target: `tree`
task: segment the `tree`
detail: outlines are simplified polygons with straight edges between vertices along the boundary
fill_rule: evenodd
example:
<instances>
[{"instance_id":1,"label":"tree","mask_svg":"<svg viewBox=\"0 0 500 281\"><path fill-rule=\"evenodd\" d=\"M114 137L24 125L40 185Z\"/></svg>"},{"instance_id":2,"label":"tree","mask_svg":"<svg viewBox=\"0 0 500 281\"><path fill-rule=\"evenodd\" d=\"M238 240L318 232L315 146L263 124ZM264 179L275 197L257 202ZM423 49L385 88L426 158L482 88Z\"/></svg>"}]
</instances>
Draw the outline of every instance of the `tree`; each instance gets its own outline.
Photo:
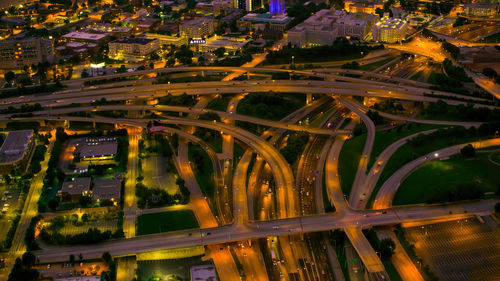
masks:
<instances>
[{"instance_id":1,"label":"tree","mask_svg":"<svg viewBox=\"0 0 500 281\"><path fill-rule=\"evenodd\" d=\"M127 72L127 67L126 69L125 65L121 65L120 67L116 69L116 73L123 73Z\"/></svg>"},{"instance_id":2,"label":"tree","mask_svg":"<svg viewBox=\"0 0 500 281\"><path fill-rule=\"evenodd\" d=\"M465 146L459 151L466 157L474 157L475 155L475 149L471 144L469 144Z\"/></svg>"},{"instance_id":3,"label":"tree","mask_svg":"<svg viewBox=\"0 0 500 281\"><path fill-rule=\"evenodd\" d=\"M87 207L90 203L91 205L91 197L89 196L82 196L79 198L79 202L82 207Z\"/></svg>"},{"instance_id":4,"label":"tree","mask_svg":"<svg viewBox=\"0 0 500 281\"><path fill-rule=\"evenodd\" d=\"M89 77L89 74L86 69L83 69L81 74L81 78L85 78Z\"/></svg>"},{"instance_id":5,"label":"tree","mask_svg":"<svg viewBox=\"0 0 500 281\"><path fill-rule=\"evenodd\" d=\"M493 69L489 67L487 67L483 69L482 73L486 76L490 78L496 78L498 75L498 73Z\"/></svg>"},{"instance_id":6,"label":"tree","mask_svg":"<svg viewBox=\"0 0 500 281\"><path fill-rule=\"evenodd\" d=\"M396 247L395 243L392 239L388 238L387 238L380 240L380 244L379 248L381 255L382 259L390 259L393 254Z\"/></svg>"},{"instance_id":7,"label":"tree","mask_svg":"<svg viewBox=\"0 0 500 281\"><path fill-rule=\"evenodd\" d=\"M35 264L36 260L36 256L31 252L25 252L22 256L22 262L23 266L27 267L28 268L32 267Z\"/></svg>"},{"instance_id":8,"label":"tree","mask_svg":"<svg viewBox=\"0 0 500 281\"><path fill-rule=\"evenodd\" d=\"M499 202L497 203L496 203L494 208L496 213L499 214L500 214L500 202Z\"/></svg>"},{"instance_id":9,"label":"tree","mask_svg":"<svg viewBox=\"0 0 500 281\"><path fill-rule=\"evenodd\" d=\"M226 52L226 48L224 47L220 47L213 51L213 53L219 58L223 57L225 52Z\"/></svg>"},{"instance_id":10,"label":"tree","mask_svg":"<svg viewBox=\"0 0 500 281\"><path fill-rule=\"evenodd\" d=\"M104 252L102 255L102 259L103 259L105 263L109 265L112 261L112 258L109 252Z\"/></svg>"},{"instance_id":11,"label":"tree","mask_svg":"<svg viewBox=\"0 0 500 281\"><path fill-rule=\"evenodd\" d=\"M15 73L12 71L10 71L6 73L4 77L5 81L9 83L13 82L12 81L15 77Z\"/></svg>"},{"instance_id":12,"label":"tree","mask_svg":"<svg viewBox=\"0 0 500 281\"><path fill-rule=\"evenodd\" d=\"M75 256L72 254L70 254L69 257L69 263L74 264L75 260Z\"/></svg>"}]
</instances>

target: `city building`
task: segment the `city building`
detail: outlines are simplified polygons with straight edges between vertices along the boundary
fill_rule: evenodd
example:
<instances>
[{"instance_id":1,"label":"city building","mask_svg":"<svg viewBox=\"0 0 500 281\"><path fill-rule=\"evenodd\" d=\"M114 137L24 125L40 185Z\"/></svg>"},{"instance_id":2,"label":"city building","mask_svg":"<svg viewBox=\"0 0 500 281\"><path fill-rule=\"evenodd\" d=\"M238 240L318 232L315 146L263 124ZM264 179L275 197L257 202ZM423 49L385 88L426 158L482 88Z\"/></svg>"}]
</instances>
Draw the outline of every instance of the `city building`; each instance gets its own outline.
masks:
<instances>
[{"instance_id":1,"label":"city building","mask_svg":"<svg viewBox=\"0 0 500 281\"><path fill-rule=\"evenodd\" d=\"M49 39L44 39L37 37L25 37L24 35L20 34L0 41L0 62L1 60L0 69L18 69L35 64L46 62L52 63L54 60L53 40Z\"/></svg>"},{"instance_id":2,"label":"city building","mask_svg":"<svg viewBox=\"0 0 500 281\"><path fill-rule=\"evenodd\" d=\"M286 13L285 12L285 1L283 0L270 0L269 3L269 13L277 15Z\"/></svg>"},{"instance_id":3,"label":"city building","mask_svg":"<svg viewBox=\"0 0 500 281\"><path fill-rule=\"evenodd\" d=\"M94 23L94 24L87 26L84 30L84 32L91 33L104 34L108 34L117 38L130 36L133 32L133 27L116 26L112 24L108 23Z\"/></svg>"},{"instance_id":4,"label":"city building","mask_svg":"<svg viewBox=\"0 0 500 281\"><path fill-rule=\"evenodd\" d=\"M101 280L101 276L99 275L95 275L97 276L77 276L73 277L59 278L55 279L55 281L99 281Z\"/></svg>"},{"instance_id":5,"label":"city building","mask_svg":"<svg viewBox=\"0 0 500 281\"><path fill-rule=\"evenodd\" d=\"M206 15L218 15L223 8L228 8L232 7L233 1L231 0L214 0L216 1L206 2L199 2L196 4L195 11L198 13Z\"/></svg>"},{"instance_id":6,"label":"city building","mask_svg":"<svg viewBox=\"0 0 500 281\"><path fill-rule=\"evenodd\" d=\"M117 152L118 146L117 139L114 137L91 137L82 139L82 141L75 143L75 151L74 153L78 155L81 161L90 161L92 162L100 160L111 160Z\"/></svg>"},{"instance_id":7,"label":"city building","mask_svg":"<svg viewBox=\"0 0 500 281\"><path fill-rule=\"evenodd\" d=\"M258 13L250 13L242 17L237 22L239 29L244 30L262 30L266 28L266 27L273 30L277 30L282 32L285 31L288 25L291 20L292 19L285 14L279 14L275 15L270 13L256 14Z\"/></svg>"},{"instance_id":8,"label":"city building","mask_svg":"<svg viewBox=\"0 0 500 281\"><path fill-rule=\"evenodd\" d=\"M215 281L217 280L215 267L213 264L208 264L206 265L200 265L192 266L190 270L191 279L189 280L194 281Z\"/></svg>"},{"instance_id":9,"label":"city building","mask_svg":"<svg viewBox=\"0 0 500 281\"><path fill-rule=\"evenodd\" d=\"M82 177L80 178L74 178L70 181L64 181L62 185L61 190L58 191L58 195L62 198L63 201L78 201L81 196L90 196L91 177Z\"/></svg>"},{"instance_id":10,"label":"city building","mask_svg":"<svg viewBox=\"0 0 500 281\"><path fill-rule=\"evenodd\" d=\"M148 39L158 39L159 41L160 46L166 45L168 46L173 45L177 47L188 44L188 39L185 37L181 36L179 37L175 36L165 35L154 33L146 33L144 36Z\"/></svg>"},{"instance_id":11,"label":"city building","mask_svg":"<svg viewBox=\"0 0 500 281\"><path fill-rule=\"evenodd\" d=\"M234 7L240 9L248 11L250 11L258 9L264 7L264 5L263 0L234 0Z\"/></svg>"},{"instance_id":12,"label":"city building","mask_svg":"<svg viewBox=\"0 0 500 281\"><path fill-rule=\"evenodd\" d=\"M384 1L382 0L348 0L344 1L344 9L349 12L354 13L364 13L375 14L377 8L382 9L384 5Z\"/></svg>"},{"instance_id":13,"label":"city building","mask_svg":"<svg viewBox=\"0 0 500 281\"><path fill-rule=\"evenodd\" d=\"M212 18L208 17L200 17L184 21L180 24L179 29L180 36L184 36L188 38L202 38L210 35L214 33L214 22Z\"/></svg>"},{"instance_id":14,"label":"city building","mask_svg":"<svg viewBox=\"0 0 500 281\"><path fill-rule=\"evenodd\" d=\"M500 8L500 4L488 3L469 3L464 5L463 11L466 16L481 17L493 17L499 13Z\"/></svg>"},{"instance_id":15,"label":"city building","mask_svg":"<svg viewBox=\"0 0 500 281\"><path fill-rule=\"evenodd\" d=\"M302 23L294 27L287 32L288 40L292 44L301 47L306 47L324 45L331 45L338 36L337 28L333 24L346 13L333 9L324 9L319 11L307 19Z\"/></svg>"},{"instance_id":16,"label":"city building","mask_svg":"<svg viewBox=\"0 0 500 281\"><path fill-rule=\"evenodd\" d=\"M87 33L89 32L71 32L62 36L61 39L64 42L76 42L91 43L98 44L107 42L109 39L109 34Z\"/></svg>"},{"instance_id":17,"label":"city building","mask_svg":"<svg viewBox=\"0 0 500 281\"><path fill-rule=\"evenodd\" d=\"M223 46L227 51L235 51L240 50L251 40L244 37L234 37L218 36L214 36L207 39L206 40L205 44L200 44L199 47L200 51L208 52L213 51Z\"/></svg>"},{"instance_id":18,"label":"city building","mask_svg":"<svg viewBox=\"0 0 500 281\"><path fill-rule=\"evenodd\" d=\"M333 25L337 29L338 37L355 37L367 41L372 41L372 29L373 25L377 22L379 18L377 15L364 13L350 13L338 19Z\"/></svg>"},{"instance_id":19,"label":"city building","mask_svg":"<svg viewBox=\"0 0 500 281\"><path fill-rule=\"evenodd\" d=\"M83 59L89 56L97 53L99 49L99 47L97 44L91 43L72 42L68 42L63 45L56 47L55 48L55 52L56 56L60 57L69 56L77 56L81 59Z\"/></svg>"},{"instance_id":20,"label":"city building","mask_svg":"<svg viewBox=\"0 0 500 281\"><path fill-rule=\"evenodd\" d=\"M391 18L386 15L373 25L373 40L377 42L392 43L396 43L401 41L405 39L408 32L408 24L405 20L393 18Z\"/></svg>"},{"instance_id":21,"label":"city building","mask_svg":"<svg viewBox=\"0 0 500 281\"><path fill-rule=\"evenodd\" d=\"M120 202L121 192L121 181L117 179L102 179L100 180L95 180L93 186L91 193L92 193L92 201L98 202L103 201L111 201L115 203L115 205Z\"/></svg>"},{"instance_id":22,"label":"city building","mask_svg":"<svg viewBox=\"0 0 500 281\"><path fill-rule=\"evenodd\" d=\"M33 130L21 130L17 131L13 131L9 132L0 149L0 173L4 175L15 171L21 174L21 175L25 173L34 152L35 145L34 134Z\"/></svg>"},{"instance_id":23,"label":"city building","mask_svg":"<svg viewBox=\"0 0 500 281\"><path fill-rule=\"evenodd\" d=\"M142 60L152 53L159 49L160 47L159 39L150 39L142 37L140 38L124 38L118 39L109 43L109 51L108 56L115 59L138 60Z\"/></svg>"}]
</instances>

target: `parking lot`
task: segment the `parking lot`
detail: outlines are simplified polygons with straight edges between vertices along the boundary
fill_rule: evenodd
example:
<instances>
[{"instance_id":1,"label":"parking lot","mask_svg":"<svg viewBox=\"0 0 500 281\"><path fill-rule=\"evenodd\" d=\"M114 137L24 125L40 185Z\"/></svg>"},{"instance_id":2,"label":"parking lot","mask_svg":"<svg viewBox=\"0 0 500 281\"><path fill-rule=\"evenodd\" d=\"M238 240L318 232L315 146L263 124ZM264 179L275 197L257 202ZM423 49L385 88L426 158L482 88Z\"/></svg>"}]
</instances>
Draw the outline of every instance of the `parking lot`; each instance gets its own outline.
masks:
<instances>
[{"instance_id":1,"label":"parking lot","mask_svg":"<svg viewBox=\"0 0 500 281\"><path fill-rule=\"evenodd\" d=\"M86 262L80 263L79 258L77 254L75 254L76 263L73 265L69 263L55 264L48 264L38 265L34 267L45 277L52 277L53 279L70 277L77 276L83 276L100 275L103 271L107 271L109 270L106 265L102 262Z\"/></svg>"},{"instance_id":2,"label":"parking lot","mask_svg":"<svg viewBox=\"0 0 500 281\"><path fill-rule=\"evenodd\" d=\"M77 226L70 224L72 223L67 223L60 231L61 234L66 235L73 235L85 232L90 228L96 228L104 232L108 230L112 232L116 231L118 228L117 223L118 219L111 219L109 220L105 220L91 221L86 223L82 226Z\"/></svg>"},{"instance_id":3,"label":"parking lot","mask_svg":"<svg viewBox=\"0 0 500 281\"><path fill-rule=\"evenodd\" d=\"M475 218L423 226L412 227L406 229L406 235L408 240L415 245L416 254L422 259L441 280L457 281L476 280L500 280L500 225L488 216L483 218L486 223L481 223Z\"/></svg>"},{"instance_id":4,"label":"parking lot","mask_svg":"<svg viewBox=\"0 0 500 281\"><path fill-rule=\"evenodd\" d=\"M18 213L18 209L22 207L20 204L21 203L20 196L20 190L16 186L8 185L10 186L4 185L0 185L0 197L1 201L0 202L1 206L0 207L1 211L0 218L0 241L3 241L12 223L12 219L14 219Z\"/></svg>"}]
</instances>

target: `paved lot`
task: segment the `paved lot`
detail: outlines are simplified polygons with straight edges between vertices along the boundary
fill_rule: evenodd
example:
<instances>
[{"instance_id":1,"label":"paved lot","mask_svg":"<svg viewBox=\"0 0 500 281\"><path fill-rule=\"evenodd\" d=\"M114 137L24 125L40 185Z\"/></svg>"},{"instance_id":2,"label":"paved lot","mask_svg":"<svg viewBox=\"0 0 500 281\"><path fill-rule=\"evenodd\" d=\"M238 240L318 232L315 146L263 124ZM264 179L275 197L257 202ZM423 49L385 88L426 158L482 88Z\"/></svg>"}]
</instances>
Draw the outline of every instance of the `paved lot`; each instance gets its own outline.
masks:
<instances>
[{"instance_id":1,"label":"paved lot","mask_svg":"<svg viewBox=\"0 0 500 281\"><path fill-rule=\"evenodd\" d=\"M144 177L144 184L151 188L158 188L166 190L170 194L174 194L178 192L178 187L175 183L174 175L170 173L166 173L167 167L167 162L165 158L161 156L154 155L143 159L142 165Z\"/></svg>"},{"instance_id":2,"label":"paved lot","mask_svg":"<svg viewBox=\"0 0 500 281\"><path fill-rule=\"evenodd\" d=\"M424 226L413 227L406 229L408 240L415 245L416 252L439 278L441 280L458 281L465 280L500 280L500 225L489 217L484 217L485 223L481 223L475 218L471 219L448 222Z\"/></svg>"},{"instance_id":3,"label":"paved lot","mask_svg":"<svg viewBox=\"0 0 500 281\"><path fill-rule=\"evenodd\" d=\"M102 231L106 231L109 230L113 232L117 230L117 219L113 219L109 220L105 220L93 221L87 223L82 226L75 226L70 223L67 223L60 231L61 234L66 235L73 235L81 233L86 231L90 228L97 228Z\"/></svg>"}]
</instances>

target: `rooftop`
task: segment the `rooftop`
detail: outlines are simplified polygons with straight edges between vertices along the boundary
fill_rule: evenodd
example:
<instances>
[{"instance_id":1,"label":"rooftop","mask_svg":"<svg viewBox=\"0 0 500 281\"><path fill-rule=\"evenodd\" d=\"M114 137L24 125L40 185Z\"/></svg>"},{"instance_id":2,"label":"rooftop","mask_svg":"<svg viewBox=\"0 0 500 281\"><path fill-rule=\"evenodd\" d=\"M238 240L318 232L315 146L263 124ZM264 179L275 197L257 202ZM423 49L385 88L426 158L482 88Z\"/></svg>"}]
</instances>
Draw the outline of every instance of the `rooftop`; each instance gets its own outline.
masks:
<instances>
[{"instance_id":1,"label":"rooftop","mask_svg":"<svg viewBox=\"0 0 500 281\"><path fill-rule=\"evenodd\" d=\"M9 163L16 162L22 158L33 134L33 130L22 130L18 131L13 131L9 132L5 140L0 149L0 163L4 164Z\"/></svg>"},{"instance_id":2,"label":"rooftop","mask_svg":"<svg viewBox=\"0 0 500 281\"><path fill-rule=\"evenodd\" d=\"M119 199L121 195L121 181L116 179L103 179L94 181L94 186L92 190L92 199L97 201L98 200L106 200Z\"/></svg>"},{"instance_id":3,"label":"rooftop","mask_svg":"<svg viewBox=\"0 0 500 281\"><path fill-rule=\"evenodd\" d=\"M131 44L136 44L145 45L150 43L156 39L150 39L142 37L137 37L135 38L121 38L113 41L110 43L114 43Z\"/></svg>"},{"instance_id":4,"label":"rooftop","mask_svg":"<svg viewBox=\"0 0 500 281\"><path fill-rule=\"evenodd\" d=\"M71 181L67 181L63 182L62 187L60 192L63 193L67 193L71 195L80 195L88 193L90 189L91 178L89 177L83 177L81 178L75 178Z\"/></svg>"},{"instance_id":5,"label":"rooftop","mask_svg":"<svg viewBox=\"0 0 500 281\"><path fill-rule=\"evenodd\" d=\"M109 36L106 34L100 34L81 32L71 32L69 33L62 36L62 37L66 39L77 39L94 41L98 41Z\"/></svg>"},{"instance_id":6,"label":"rooftop","mask_svg":"<svg viewBox=\"0 0 500 281\"><path fill-rule=\"evenodd\" d=\"M196 281L213 281L217 280L216 275L215 269L214 265L210 264L206 264L208 265L200 265L192 266L190 270L191 272L191 280Z\"/></svg>"},{"instance_id":7,"label":"rooftop","mask_svg":"<svg viewBox=\"0 0 500 281\"><path fill-rule=\"evenodd\" d=\"M378 21L375 25L379 28L386 29L399 29L403 27L406 23L404 20L395 18L384 17Z\"/></svg>"},{"instance_id":8,"label":"rooftop","mask_svg":"<svg viewBox=\"0 0 500 281\"><path fill-rule=\"evenodd\" d=\"M117 151L118 144L117 143L116 138L103 137L101 138L86 138L84 142L80 142L76 144L76 150L80 155L81 158L89 158L107 156L116 155Z\"/></svg>"},{"instance_id":9,"label":"rooftop","mask_svg":"<svg viewBox=\"0 0 500 281\"><path fill-rule=\"evenodd\" d=\"M241 18L242 20L259 22L278 23L286 23L290 21L291 19L290 17L286 16L286 14L275 15L270 13L256 14L258 13L250 13Z\"/></svg>"}]
</instances>

